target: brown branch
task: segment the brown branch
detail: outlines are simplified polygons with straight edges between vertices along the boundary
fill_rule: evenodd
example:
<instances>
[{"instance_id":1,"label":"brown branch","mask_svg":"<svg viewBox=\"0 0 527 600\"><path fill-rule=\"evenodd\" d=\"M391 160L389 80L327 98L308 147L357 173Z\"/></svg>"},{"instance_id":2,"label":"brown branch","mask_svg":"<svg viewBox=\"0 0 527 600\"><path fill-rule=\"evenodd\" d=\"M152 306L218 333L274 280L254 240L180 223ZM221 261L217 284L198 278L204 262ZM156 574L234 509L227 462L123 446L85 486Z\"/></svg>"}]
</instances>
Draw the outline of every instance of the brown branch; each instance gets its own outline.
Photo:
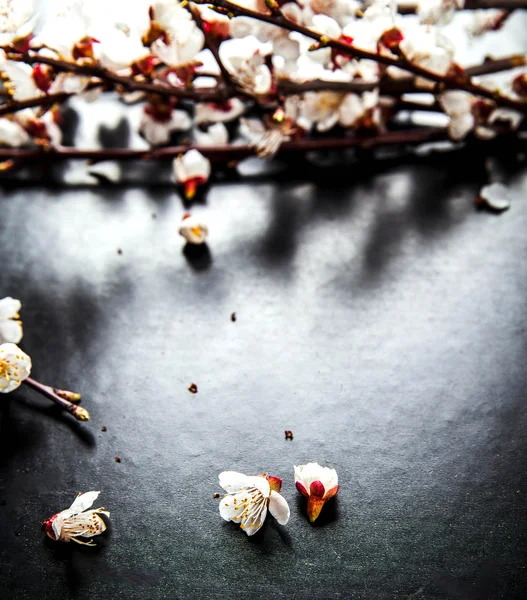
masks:
<instances>
[{"instance_id":1,"label":"brown branch","mask_svg":"<svg viewBox=\"0 0 527 600\"><path fill-rule=\"evenodd\" d=\"M144 81L139 81L131 77L122 76L102 67L94 65L83 65L36 54L30 54L10 53L8 58L30 64L46 64L61 72L68 72L96 77L107 83L111 83L113 87L120 86L128 90L138 90L202 102L224 102L229 98L224 90L217 89L213 90L196 90L159 83L152 83Z\"/></svg>"},{"instance_id":2,"label":"brown branch","mask_svg":"<svg viewBox=\"0 0 527 600\"><path fill-rule=\"evenodd\" d=\"M467 10L492 9L507 10L523 9L527 8L527 0L465 0L464 7L457 9L458 11ZM397 5L397 12L403 15L416 14L418 10L418 4L416 3L404 2Z\"/></svg>"},{"instance_id":3,"label":"brown branch","mask_svg":"<svg viewBox=\"0 0 527 600\"><path fill-rule=\"evenodd\" d=\"M443 76L401 58L396 58L360 49L337 39L331 39L307 27L292 21L280 14L276 15L268 13L263 13L240 6L228 0L198 0L198 3L206 3L224 10L238 16L244 16L277 26L287 30L297 32L318 42L320 46L333 48L343 54L351 57L372 60L384 65L397 67L412 73L417 76L439 83L439 89L457 89L466 91L475 95L491 99L499 105L508 107L527 114L527 102L512 99L468 81L461 81Z\"/></svg>"},{"instance_id":4,"label":"brown branch","mask_svg":"<svg viewBox=\"0 0 527 600\"><path fill-rule=\"evenodd\" d=\"M12 149L0 148L0 160L14 159L29 163L57 160L79 159L99 162L107 160L171 160L191 149L197 150L212 161L237 161L257 154L256 148L252 145L203 146L196 145L182 145L148 150L139 150L112 148L93 150L88 150L65 147L51 148L45 151L38 149ZM336 150L355 147L362 148L372 148L391 145L413 145L449 139L446 128L422 128L408 130L387 132L376 135L359 135L342 137L314 139L310 138L283 142L279 150L279 154L328 150Z\"/></svg>"},{"instance_id":5,"label":"brown branch","mask_svg":"<svg viewBox=\"0 0 527 600\"><path fill-rule=\"evenodd\" d=\"M204 36L206 46L213 56L219 68L225 85L231 96L237 93L252 99L250 95L240 89L234 80L220 57L218 45L213 41L205 29L203 20L199 11L196 7L189 3L187 7L191 14L197 26L202 32Z\"/></svg>"},{"instance_id":6,"label":"brown branch","mask_svg":"<svg viewBox=\"0 0 527 600\"><path fill-rule=\"evenodd\" d=\"M90 418L89 412L85 409L72 403L72 402L66 399L67 397L72 398L76 401L80 400L80 396L63 390L59 390L43 384L29 377L23 381L27 385L40 393L60 406L65 410L71 413L78 421L88 421ZM59 394L63 394L62 398Z\"/></svg>"},{"instance_id":7,"label":"brown branch","mask_svg":"<svg viewBox=\"0 0 527 600\"><path fill-rule=\"evenodd\" d=\"M470 77L491 74L501 72L523 66L527 65L527 56L519 54L521 55L514 55L499 59L487 58L482 64L465 68L465 74Z\"/></svg>"}]
</instances>

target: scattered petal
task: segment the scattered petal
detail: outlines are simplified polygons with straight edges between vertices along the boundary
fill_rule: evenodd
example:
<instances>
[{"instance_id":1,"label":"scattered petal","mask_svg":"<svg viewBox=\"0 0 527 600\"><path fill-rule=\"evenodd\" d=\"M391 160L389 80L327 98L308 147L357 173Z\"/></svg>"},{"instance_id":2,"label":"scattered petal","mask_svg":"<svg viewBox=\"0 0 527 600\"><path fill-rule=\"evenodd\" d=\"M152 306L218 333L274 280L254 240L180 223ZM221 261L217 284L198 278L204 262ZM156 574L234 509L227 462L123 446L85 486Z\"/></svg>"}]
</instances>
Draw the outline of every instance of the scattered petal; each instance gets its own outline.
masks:
<instances>
[{"instance_id":1,"label":"scattered petal","mask_svg":"<svg viewBox=\"0 0 527 600\"><path fill-rule=\"evenodd\" d=\"M479 195L476 199L476 204L480 206L485 206L495 212L502 212L510 208L511 203L510 192L509 188L504 184L496 182L485 186L481 189Z\"/></svg>"}]
</instances>

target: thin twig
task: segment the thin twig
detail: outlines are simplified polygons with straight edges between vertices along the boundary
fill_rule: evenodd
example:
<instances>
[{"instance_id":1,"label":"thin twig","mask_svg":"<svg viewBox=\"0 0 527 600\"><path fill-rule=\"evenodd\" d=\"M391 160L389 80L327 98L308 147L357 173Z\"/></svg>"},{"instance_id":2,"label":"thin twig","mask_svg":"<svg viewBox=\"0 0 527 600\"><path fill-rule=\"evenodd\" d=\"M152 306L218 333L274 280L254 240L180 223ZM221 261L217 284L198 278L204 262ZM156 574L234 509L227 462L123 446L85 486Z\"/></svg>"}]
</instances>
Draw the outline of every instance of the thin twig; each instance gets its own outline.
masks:
<instances>
[{"instance_id":1,"label":"thin twig","mask_svg":"<svg viewBox=\"0 0 527 600\"><path fill-rule=\"evenodd\" d=\"M88 421L90 418L89 412L85 409L72 403L64 397L62 397L58 394L66 395L71 394L69 397L78 401L80 396L64 390L59 390L43 384L29 377L23 381L27 385L40 393L57 404L70 413L79 421Z\"/></svg>"},{"instance_id":2,"label":"thin twig","mask_svg":"<svg viewBox=\"0 0 527 600\"><path fill-rule=\"evenodd\" d=\"M137 150L122 148L113 148L89 150L66 147L51 148L45 151L38 149L0 149L0 160L13 159L22 161L26 163L58 160L79 159L97 162L108 160L171 160L191 149L197 150L212 161L238 161L257 154L256 148L252 145L203 146L197 145L184 145L147 150ZM286 154L298 152L302 153L313 151L338 150L348 148L375 148L380 146L401 145L414 145L431 142L449 140L447 128L429 128L424 128L387 132L376 135L362 135L315 139L309 138L282 142L279 153Z\"/></svg>"},{"instance_id":3,"label":"thin twig","mask_svg":"<svg viewBox=\"0 0 527 600\"><path fill-rule=\"evenodd\" d=\"M202 102L224 102L227 98L225 91L218 88L211 91L205 89L198 91L196 89L172 86L160 83L152 83L144 81L139 81L133 78L119 75L105 68L93 65L83 65L36 54L30 54L10 53L8 58L30 64L46 64L61 72L68 72L96 77L103 81L113 83L112 87L120 86L128 90L139 90L151 93L155 93Z\"/></svg>"}]
</instances>

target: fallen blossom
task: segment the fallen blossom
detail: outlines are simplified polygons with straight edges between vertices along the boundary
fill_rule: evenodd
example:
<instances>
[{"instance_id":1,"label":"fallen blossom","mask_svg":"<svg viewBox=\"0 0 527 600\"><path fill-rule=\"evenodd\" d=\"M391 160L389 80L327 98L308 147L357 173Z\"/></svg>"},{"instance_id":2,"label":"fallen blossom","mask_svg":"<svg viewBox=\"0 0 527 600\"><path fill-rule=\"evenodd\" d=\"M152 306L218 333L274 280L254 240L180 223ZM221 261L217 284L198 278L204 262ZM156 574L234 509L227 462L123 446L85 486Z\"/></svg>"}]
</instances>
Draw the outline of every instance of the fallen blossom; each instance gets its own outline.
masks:
<instances>
[{"instance_id":1,"label":"fallen blossom","mask_svg":"<svg viewBox=\"0 0 527 600\"><path fill-rule=\"evenodd\" d=\"M69 542L73 541L80 544L90 546L96 546L92 539L87 542L77 539L80 537L91 538L102 533L106 530L106 524L100 515L110 516L110 513L102 507L97 509L89 510L100 493L99 491L91 491L79 495L70 507L60 512L45 520L42 525L42 529L48 537L55 541Z\"/></svg>"},{"instance_id":2,"label":"fallen blossom","mask_svg":"<svg viewBox=\"0 0 527 600\"><path fill-rule=\"evenodd\" d=\"M30 376L32 364L31 358L13 343L4 343L0 345L0 393L8 393L13 391L18 388L25 379Z\"/></svg>"},{"instance_id":3,"label":"fallen blossom","mask_svg":"<svg viewBox=\"0 0 527 600\"><path fill-rule=\"evenodd\" d=\"M23 336L22 322L19 319L19 312L21 308L21 301L10 297L6 297L0 300L0 344L9 343L18 344Z\"/></svg>"},{"instance_id":4,"label":"fallen blossom","mask_svg":"<svg viewBox=\"0 0 527 600\"><path fill-rule=\"evenodd\" d=\"M480 190L479 195L476 199L476 205L485 205L490 209L497 212L502 212L510 208L511 203L510 192L509 188L505 185L501 183L496 182L485 186Z\"/></svg>"},{"instance_id":5,"label":"fallen blossom","mask_svg":"<svg viewBox=\"0 0 527 600\"><path fill-rule=\"evenodd\" d=\"M338 491L338 477L335 469L320 466L317 462L308 463L308 464L294 467L295 483L297 490L303 495L307 497L307 512L310 522L314 522L318 517L326 501L333 497Z\"/></svg>"},{"instance_id":6,"label":"fallen blossom","mask_svg":"<svg viewBox=\"0 0 527 600\"><path fill-rule=\"evenodd\" d=\"M196 194L198 187L203 185L208 181L211 171L211 166L210 161L206 158L197 150L192 149L177 157L173 162L173 171L176 182L184 186L185 199L189 200L193 199Z\"/></svg>"},{"instance_id":7,"label":"fallen blossom","mask_svg":"<svg viewBox=\"0 0 527 600\"><path fill-rule=\"evenodd\" d=\"M290 510L286 501L279 493L282 482L281 478L265 475L249 476L233 471L224 471L219 476L219 484L227 493L221 500L219 508L221 517L226 521L232 521L239 524L248 536L254 535L262 526L269 511L275 518L279 524L284 525L289 521Z\"/></svg>"},{"instance_id":8,"label":"fallen blossom","mask_svg":"<svg viewBox=\"0 0 527 600\"><path fill-rule=\"evenodd\" d=\"M197 218L188 213L183 216L181 228L179 230L179 234L186 239L189 244L200 245L205 242L208 234L208 230L207 225L202 222ZM188 388L195 393L191 387L193 386L197 388L194 383Z\"/></svg>"}]
</instances>

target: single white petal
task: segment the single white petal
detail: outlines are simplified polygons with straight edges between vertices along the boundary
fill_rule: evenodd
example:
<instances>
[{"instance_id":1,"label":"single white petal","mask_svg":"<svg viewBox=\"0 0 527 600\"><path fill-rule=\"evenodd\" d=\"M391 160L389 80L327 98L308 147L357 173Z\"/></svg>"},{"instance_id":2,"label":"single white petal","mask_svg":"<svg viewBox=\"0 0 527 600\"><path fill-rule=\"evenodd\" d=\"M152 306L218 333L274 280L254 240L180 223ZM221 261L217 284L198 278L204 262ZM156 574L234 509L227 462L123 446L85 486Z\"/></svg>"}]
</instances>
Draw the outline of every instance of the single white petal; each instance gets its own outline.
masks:
<instances>
[{"instance_id":1,"label":"single white petal","mask_svg":"<svg viewBox=\"0 0 527 600\"><path fill-rule=\"evenodd\" d=\"M6 297L0 300L0 320L16 318L21 309L22 305L20 300L10 297Z\"/></svg>"},{"instance_id":2,"label":"single white petal","mask_svg":"<svg viewBox=\"0 0 527 600\"><path fill-rule=\"evenodd\" d=\"M255 488L260 491L264 498L268 498L270 494L270 488L269 483L266 478L261 476L248 476L247 481L250 486Z\"/></svg>"},{"instance_id":3,"label":"single white petal","mask_svg":"<svg viewBox=\"0 0 527 600\"><path fill-rule=\"evenodd\" d=\"M171 117L170 126L170 131L185 131L189 130L192 126L192 119L186 111L180 110L174 110Z\"/></svg>"},{"instance_id":4,"label":"single white petal","mask_svg":"<svg viewBox=\"0 0 527 600\"><path fill-rule=\"evenodd\" d=\"M505 107L501 107L494 110L491 114L488 120L488 123L491 124L502 121L508 123L508 124L512 130L516 130L519 126L523 119L523 115L517 111Z\"/></svg>"},{"instance_id":5,"label":"single white petal","mask_svg":"<svg viewBox=\"0 0 527 600\"><path fill-rule=\"evenodd\" d=\"M492 209L499 211L507 210L511 204L511 200L509 188L505 185L501 183L496 182L485 186L481 189L479 195Z\"/></svg>"},{"instance_id":6,"label":"single white petal","mask_svg":"<svg viewBox=\"0 0 527 600\"><path fill-rule=\"evenodd\" d=\"M204 243L208 235L208 229L207 225L199 221L197 218L191 216L186 218L185 218L179 230L179 234L185 238L189 243L199 245Z\"/></svg>"},{"instance_id":7,"label":"single white petal","mask_svg":"<svg viewBox=\"0 0 527 600\"><path fill-rule=\"evenodd\" d=\"M23 336L23 329L20 321L14 320L0 320L0 344L7 343L11 343L18 344L21 340Z\"/></svg>"},{"instance_id":8,"label":"single white petal","mask_svg":"<svg viewBox=\"0 0 527 600\"><path fill-rule=\"evenodd\" d=\"M103 161L93 165L88 168L88 173L113 183L120 181L121 175L122 170L119 164L115 161Z\"/></svg>"},{"instance_id":9,"label":"single white petal","mask_svg":"<svg viewBox=\"0 0 527 600\"><path fill-rule=\"evenodd\" d=\"M196 142L201 145L226 145L229 140L229 136L228 131L224 124L219 122L209 127L206 132L203 132L198 129L195 130L194 135Z\"/></svg>"},{"instance_id":10,"label":"single white petal","mask_svg":"<svg viewBox=\"0 0 527 600\"><path fill-rule=\"evenodd\" d=\"M466 92L458 90L454 90L443 93L440 98L440 102L444 110L450 115L455 115L470 112L471 109L473 96Z\"/></svg>"},{"instance_id":11,"label":"single white petal","mask_svg":"<svg viewBox=\"0 0 527 600\"><path fill-rule=\"evenodd\" d=\"M275 518L279 524L284 525L289 521L290 515L290 510L287 502L282 495L278 493L273 490L270 495L269 506L269 511Z\"/></svg>"},{"instance_id":12,"label":"single white petal","mask_svg":"<svg viewBox=\"0 0 527 600\"><path fill-rule=\"evenodd\" d=\"M313 29L322 34L335 39L339 38L342 32L340 27L336 20L324 14L318 14L312 17Z\"/></svg>"},{"instance_id":13,"label":"single white petal","mask_svg":"<svg viewBox=\"0 0 527 600\"><path fill-rule=\"evenodd\" d=\"M457 141L462 139L473 129L475 122L474 116L470 113L463 113L458 116L452 116L451 121L449 125L449 131L450 135L453 139Z\"/></svg>"},{"instance_id":14,"label":"single white petal","mask_svg":"<svg viewBox=\"0 0 527 600\"><path fill-rule=\"evenodd\" d=\"M22 382L30 375L31 369L31 358L26 354L17 346L13 343L5 343L0 345L0 393L8 393L18 388Z\"/></svg>"},{"instance_id":15,"label":"single white petal","mask_svg":"<svg viewBox=\"0 0 527 600\"><path fill-rule=\"evenodd\" d=\"M91 491L80 495L76 498L72 504L68 509L72 515L74 515L84 511L92 506L99 495L101 491Z\"/></svg>"},{"instance_id":16,"label":"single white petal","mask_svg":"<svg viewBox=\"0 0 527 600\"><path fill-rule=\"evenodd\" d=\"M197 103L195 109L195 118L196 124L224 122L229 122L241 116L245 111L245 106L244 102L237 98L233 98L223 105L219 105L212 103Z\"/></svg>"},{"instance_id":17,"label":"single white petal","mask_svg":"<svg viewBox=\"0 0 527 600\"><path fill-rule=\"evenodd\" d=\"M17 123L6 118L0 118L0 145L11 147L20 147L29 143L31 138L25 130Z\"/></svg>"},{"instance_id":18,"label":"single white petal","mask_svg":"<svg viewBox=\"0 0 527 600\"><path fill-rule=\"evenodd\" d=\"M249 487L247 480L248 480L248 476L238 472L232 471L225 471L219 474L219 485L226 491L230 493L234 493L243 489Z\"/></svg>"},{"instance_id":19,"label":"single white petal","mask_svg":"<svg viewBox=\"0 0 527 600\"><path fill-rule=\"evenodd\" d=\"M33 79L32 74L33 70L30 66L23 63L8 60L1 65L1 69L9 80L9 84L14 90L13 99L22 101L45 95L36 85Z\"/></svg>"}]
</instances>

